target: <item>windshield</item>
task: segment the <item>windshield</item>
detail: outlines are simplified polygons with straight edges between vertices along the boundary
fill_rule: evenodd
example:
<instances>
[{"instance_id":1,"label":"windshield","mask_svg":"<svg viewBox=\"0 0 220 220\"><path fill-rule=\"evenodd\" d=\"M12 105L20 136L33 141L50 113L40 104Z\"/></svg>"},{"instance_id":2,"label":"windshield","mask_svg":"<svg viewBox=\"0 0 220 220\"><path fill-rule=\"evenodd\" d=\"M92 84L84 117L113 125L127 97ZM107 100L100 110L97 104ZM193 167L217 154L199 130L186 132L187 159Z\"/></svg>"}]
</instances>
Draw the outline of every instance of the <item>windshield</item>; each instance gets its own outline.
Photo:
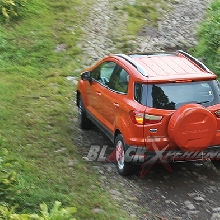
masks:
<instances>
[{"instance_id":1,"label":"windshield","mask_svg":"<svg viewBox=\"0 0 220 220\"><path fill-rule=\"evenodd\" d=\"M172 110L180 108L182 105L190 103L197 103L207 107L216 104L220 102L219 97L220 91L218 82L214 80L210 81L189 82L179 83L156 84L147 85L147 101L146 105L150 107L161 109L168 109Z\"/></svg>"}]
</instances>

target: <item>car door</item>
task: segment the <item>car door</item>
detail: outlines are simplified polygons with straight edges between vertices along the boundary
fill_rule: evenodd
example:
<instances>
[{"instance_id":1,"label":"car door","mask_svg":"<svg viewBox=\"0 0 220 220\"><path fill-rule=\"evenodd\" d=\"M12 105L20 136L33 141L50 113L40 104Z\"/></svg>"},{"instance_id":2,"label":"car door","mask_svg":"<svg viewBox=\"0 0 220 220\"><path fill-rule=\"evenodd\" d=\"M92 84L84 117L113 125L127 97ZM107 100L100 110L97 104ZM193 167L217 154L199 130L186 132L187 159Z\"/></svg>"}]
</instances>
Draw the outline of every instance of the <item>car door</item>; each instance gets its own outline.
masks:
<instances>
[{"instance_id":1,"label":"car door","mask_svg":"<svg viewBox=\"0 0 220 220\"><path fill-rule=\"evenodd\" d=\"M120 117L122 110L123 112L124 103L126 103L128 87L129 78L129 74L119 65L117 64L115 67L114 71L111 76L109 80L108 86L108 90L103 94L103 101L104 105L103 110L103 114L106 120L106 125L109 130L113 133L114 132L115 124Z\"/></svg>"},{"instance_id":2,"label":"car door","mask_svg":"<svg viewBox=\"0 0 220 220\"><path fill-rule=\"evenodd\" d=\"M103 113L104 111L104 104L105 98L104 100L103 95L106 92L109 81L109 80L114 69L116 64L112 62L108 61L104 62L97 67L92 71L91 72L92 79L92 83L86 87L86 92L88 100L88 104L87 108L94 117L100 123L105 125L106 120Z\"/></svg>"}]
</instances>

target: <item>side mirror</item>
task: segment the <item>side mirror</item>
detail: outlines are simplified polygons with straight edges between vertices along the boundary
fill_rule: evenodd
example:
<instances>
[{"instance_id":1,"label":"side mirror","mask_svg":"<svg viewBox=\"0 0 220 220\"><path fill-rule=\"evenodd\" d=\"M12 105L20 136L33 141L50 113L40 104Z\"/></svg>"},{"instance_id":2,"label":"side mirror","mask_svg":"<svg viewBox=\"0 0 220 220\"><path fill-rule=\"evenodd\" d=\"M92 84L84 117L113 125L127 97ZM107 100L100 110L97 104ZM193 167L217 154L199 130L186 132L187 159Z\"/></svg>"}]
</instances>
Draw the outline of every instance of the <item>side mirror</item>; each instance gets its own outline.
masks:
<instances>
[{"instance_id":1,"label":"side mirror","mask_svg":"<svg viewBox=\"0 0 220 220\"><path fill-rule=\"evenodd\" d=\"M81 78L82 80L86 80L90 82L90 85L92 81L91 72L85 72L81 74Z\"/></svg>"}]
</instances>

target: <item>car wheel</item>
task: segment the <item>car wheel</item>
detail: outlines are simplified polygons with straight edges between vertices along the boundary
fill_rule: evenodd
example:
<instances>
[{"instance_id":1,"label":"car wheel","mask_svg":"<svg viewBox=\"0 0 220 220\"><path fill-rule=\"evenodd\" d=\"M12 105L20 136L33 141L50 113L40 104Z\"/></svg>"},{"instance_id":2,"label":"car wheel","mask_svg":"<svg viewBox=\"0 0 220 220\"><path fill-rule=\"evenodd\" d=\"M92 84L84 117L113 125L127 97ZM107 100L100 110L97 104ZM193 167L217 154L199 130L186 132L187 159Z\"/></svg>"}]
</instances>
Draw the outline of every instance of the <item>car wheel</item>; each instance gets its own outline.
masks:
<instances>
[{"instance_id":1,"label":"car wheel","mask_svg":"<svg viewBox=\"0 0 220 220\"><path fill-rule=\"evenodd\" d=\"M126 152L124 140L123 136L120 133L116 138L115 140L116 164L119 174L123 176L128 176L134 174L135 169L134 165L129 162L126 162L125 157L125 152Z\"/></svg>"},{"instance_id":2,"label":"car wheel","mask_svg":"<svg viewBox=\"0 0 220 220\"><path fill-rule=\"evenodd\" d=\"M92 122L87 118L86 111L81 97L79 97L78 106L78 120L79 126L80 128L85 130L91 128L91 126Z\"/></svg>"}]
</instances>

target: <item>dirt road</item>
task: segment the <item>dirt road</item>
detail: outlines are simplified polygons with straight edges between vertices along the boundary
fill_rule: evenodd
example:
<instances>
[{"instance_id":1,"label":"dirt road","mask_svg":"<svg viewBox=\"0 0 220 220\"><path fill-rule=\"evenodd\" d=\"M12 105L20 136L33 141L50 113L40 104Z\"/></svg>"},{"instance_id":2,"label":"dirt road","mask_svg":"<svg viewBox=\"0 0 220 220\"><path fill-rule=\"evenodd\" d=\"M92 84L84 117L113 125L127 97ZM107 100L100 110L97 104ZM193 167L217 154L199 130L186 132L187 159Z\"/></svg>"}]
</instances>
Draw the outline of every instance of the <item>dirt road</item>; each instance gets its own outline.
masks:
<instances>
[{"instance_id":1,"label":"dirt road","mask_svg":"<svg viewBox=\"0 0 220 220\"><path fill-rule=\"evenodd\" d=\"M144 220L159 219L166 219L173 220L177 219L186 220L194 219L207 220L220 220L220 172L215 169L211 162L207 162L200 166L194 164L189 162L185 163L172 163L172 172L167 171L161 164L155 166L142 178L139 177L139 171L134 175L127 178L119 176L113 163L97 162L88 161L87 157L90 147L96 145L100 150L104 147L106 151L103 156L107 157L113 150L113 146L109 141L97 128L87 131L78 130L76 122L76 129L79 134L76 143L80 148L80 153L90 166L99 173L99 180L103 186L108 190L114 200L118 200L122 208L126 210L130 213L131 219L140 219ZM175 0L169 13L165 14L165 19L159 22L157 28L153 27L144 27L139 37L133 43L139 51L152 50L171 49L194 46L198 41L195 36L196 30L200 21L204 17L207 6L207 1L203 0L189 0L185 1ZM83 28L86 37L82 43L85 56L84 63L85 67L93 63L98 59L110 53L118 52L117 47L112 40L112 32L116 36L123 33L123 24L125 28L127 16L118 10L114 11L115 7L119 8L126 2L132 4L136 1L125 1L115 2L108 0L97 0L91 12L90 18ZM121 13L118 17L116 13ZM109 37L111 32L111 38Z\"/></svg>"}]
</instances>

